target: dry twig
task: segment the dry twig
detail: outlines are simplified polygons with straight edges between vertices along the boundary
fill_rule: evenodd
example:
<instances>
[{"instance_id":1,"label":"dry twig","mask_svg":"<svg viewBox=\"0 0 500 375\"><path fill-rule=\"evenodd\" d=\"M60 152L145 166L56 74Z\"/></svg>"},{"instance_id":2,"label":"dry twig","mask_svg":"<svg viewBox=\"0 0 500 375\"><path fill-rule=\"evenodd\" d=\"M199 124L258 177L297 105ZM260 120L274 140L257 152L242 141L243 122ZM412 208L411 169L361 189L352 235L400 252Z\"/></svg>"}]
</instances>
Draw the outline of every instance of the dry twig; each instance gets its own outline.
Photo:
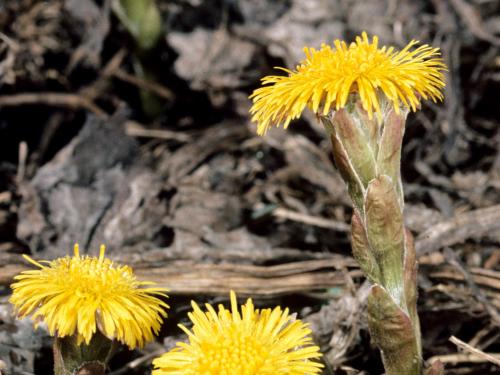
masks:
<instances>
[{"instance_id":1,"label":"dry twig","mask_svg":"<svg viewBox=\"0 0 500 375\"><path fill-rule=\"evenodd\" d=\"M463 0L450 0L451 3L455 10L469 29L472 34L481 40L487 41L500 48L500 38L496 37L487 30L484 26L484 22L481 18L478 12L474 7Z\"/></svg>"},{"instance_id":2,"label":"dry twig","mask_svg":"<svg viewBox=\"0 0 500 375\"><path fill-rule=\"evenodd\" d=\"M120 69L118 69L110 73L115 77L125 82L129 83L138 87L152 92L160 97L170 101L174 99L174 95L173 92L164 86L159 84L152 81L146 80L130 74Z\"/></svg>"},{"instance_id":3,"label":"dry twig","mask_svg":"<svg viewBox=\"0 0 500 375\"><path fill-rule=\"evenodd\" d=\"M473 347L459 339L454 336L450 336L450 341L452 342L460 348L466 351L471 355L478 357L484 361L490 362L500 367L500 354L497 353L493 354L486 353L478 349Z\"/></svg>"},{"instance_id":4,"label":"dry twig","mask_svg":"<svg viewBox=\"0 0 500 375\"><path fill-rule=\"evenodd\" d=\"M498 311L490 302L478 287L471 274L462 263L456 254L449 248L445 248L444 254L449 263L455 267L462 275L464 279L471 291L474 298L484 306L486 311L488 312L492 320L492 322L498 326L500 326L500 315Z\"/></svg>"},{"instance_id":5,"label":"dry twig","mask_svg":"<svg viewBox=\"0 0 500 375\"><path fill-rule=\"evenodd\" d=\"M434 251L445 246L450 246L463 241L468 238L475 237L480 237L486 234L500 229L500 205L496 205L491 207L476 210L457 215L452 219L441 222L418 235L416 243L416 249L419 255Z\"/></svg>"},{"instance_id":6,"label":"dry twig","mask_svg":"<svg viewBox=\"0 0 500 375\"><path fill-rule=\"evenodd\" d=\"M135 137L153 138L167 140L176 140L180 142L188 142L192 139L188 134L180 132L176 132L162 129L149 129L145 128L138 123L133 121L125 121L125 131L127 135Z\"/></svg>"},{"instance_id":7,"label":"dry twig","mask_svg":"<svg viewBox=\"0 0 500 375\"><path fill-rule=\"evenodd\" d=\"M343 222L335 221L328 219L320 217L309 215L285 209L280 207L273 211L273 216L310 225L342 232L347 232L350 230L350 226Z\"/></svg>"},{"instance_id":8,"label":"dry twig","mask_svg":"<svg viewBox=\"0 0 500 375\"><path fill-rule=\"evenodd\" d=\"M0 96L0 107L27 105L47 105L59 107L66 107L74 109L86 109L92 112L100 118L107 118L108 116L105 112L91 101L84 97L76 94L66 93L44 92L37 93L28 93Z\"/></svg>"}]
</instances>

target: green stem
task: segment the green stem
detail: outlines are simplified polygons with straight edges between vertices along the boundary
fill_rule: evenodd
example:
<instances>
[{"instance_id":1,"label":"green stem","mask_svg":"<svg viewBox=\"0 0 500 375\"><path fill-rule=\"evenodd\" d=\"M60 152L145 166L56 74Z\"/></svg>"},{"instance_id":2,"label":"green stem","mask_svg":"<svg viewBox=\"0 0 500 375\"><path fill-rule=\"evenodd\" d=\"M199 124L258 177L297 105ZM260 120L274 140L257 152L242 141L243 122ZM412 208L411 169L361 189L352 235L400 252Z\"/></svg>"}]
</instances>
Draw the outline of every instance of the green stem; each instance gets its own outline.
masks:
<instances>
[{"instance_id":1,"label":"green stem","mask_svg":"<svg viewBox=\"0 0 500 375\"><path fill-rule=\"evenodd\" d=\"M355 209L352 221L352 240L353 254L366 276L374 283L368 301L368 320L370 332L374 341L380 349L387 375L422 375L420 328L416 307L417 283L416 277L417 265L411 234L404 228L403 215L404 200L400 172L400 157L406 112L395 113L391 106L378 118L370 119L361 107L357 98L352 96L350 105L322 119L326 129L332 141L334 160L346 184Z\"/></svg>"},{"instance_id":2,"label":"green stem","mask_svg":"<svg viewBox=\"0 0 500 375\"><path fill-rule=\"evenodd\" d=\"M54 375L104 375L109 360L116 347L116 343L97 332L93 336L88 345L83 343L79 345L76 335L59 338L55 337L53 346L54 362Z\"/></svg>"}]
</instances>

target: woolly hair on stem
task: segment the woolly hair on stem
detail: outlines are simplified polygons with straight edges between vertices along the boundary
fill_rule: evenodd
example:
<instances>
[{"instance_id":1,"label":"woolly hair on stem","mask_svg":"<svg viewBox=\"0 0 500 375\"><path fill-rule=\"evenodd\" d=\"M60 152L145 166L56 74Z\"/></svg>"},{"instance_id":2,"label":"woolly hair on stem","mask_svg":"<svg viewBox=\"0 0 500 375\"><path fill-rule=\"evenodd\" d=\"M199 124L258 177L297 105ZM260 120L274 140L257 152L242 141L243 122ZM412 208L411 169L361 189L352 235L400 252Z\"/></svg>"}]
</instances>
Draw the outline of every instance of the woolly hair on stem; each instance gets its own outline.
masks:
<instances>
[{"instance_id":1,"label":"woolly hair on stem","mask_svg":"<svg viewBox=\"0 0 500 375\"><path fill-rule=\"evenodd\" d=\"M250 97L254 102L250 110L253 121L257 122L257 132L263 136L270 127L282 125L286 127L307 108L313 111L324 125L328 137L331 141L335 163L346 185L354 207L351 231L352 251L366 277L373 283L367 307L369 329L373 340L381 351L387 375L423 375L420 325L416 308L417 292L417 261L411 233L405 229L403 220L404 198L401 176L401 150L407 113L419 109L421 99L442 100L445 68L438 49L412 41L399 52L394 47L378 46L378 37L369 38L363 33L350 45L336 39L333 47L325 44L319 49L305 48L306 58L293 70L280 68L286 75L269 76L262 79L263 86L255 90ZM443 373L442 366L437 362L426 374L439 375Z\"/></svg>"}]
</instances>

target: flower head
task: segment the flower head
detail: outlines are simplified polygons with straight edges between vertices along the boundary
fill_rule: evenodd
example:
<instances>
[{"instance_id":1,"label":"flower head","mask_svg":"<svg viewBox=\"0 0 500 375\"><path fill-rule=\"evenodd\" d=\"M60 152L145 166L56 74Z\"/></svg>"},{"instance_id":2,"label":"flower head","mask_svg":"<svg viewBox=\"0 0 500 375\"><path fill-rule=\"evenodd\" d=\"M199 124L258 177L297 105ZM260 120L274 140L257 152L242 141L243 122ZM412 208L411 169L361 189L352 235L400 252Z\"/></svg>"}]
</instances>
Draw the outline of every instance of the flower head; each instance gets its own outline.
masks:
<instances>
[{"instance_id":1,"label":"flower head","mask_svg":"<svg viewBox=\"0 0 500 375\"><path fill-rule=\"evenodd\" d=\"M101 246L99 258L79 255L78 245L75 245L73 258L68 256L50 261L36 261L27 256L25 258L40 269L24 271L15 278L16 282L11 285L13 292L10 301L15 307L19 318L23 318L33 313L35 326L41 321L45 322L51 335L61 337L77 334L78 344L84 341L87 345L98 328L105 336L122 342L131 348L142 345L153 338L153 332L157 333L166 314L165 310L169 306L158 297L166 297L164 288L151 286L155 283L138 281L129 266L116 264L104 256L105 247Z\"/></svg>"},{"instance_id":2,"label":"flower head","mask_svg":"<svg viewBox=\"0 0 500 375\"><path fill-rule=\"evenodd\" d=\"M381 107L379 95L383 94L398 113L401 105L415 111L419 104L420 97L425 99L442 100L443 96L441 90L444 86L444 76L442 72L447 69L440 56L439 49L424 45L412 50L419 41L411 41L402 51L397 51L392 47L378 47L378 37L374 36L371 43L364 31L361 37L356 37L356 41L348 45L344 41L335 40L333 49L330 45L323 44L319 51L312 48L305 48L306 59L299 64L294 71L281 68L288 76L267 76L262 79L264 86L255 90L250 97L254 102L250 111L253 116L252 121L258 122L258 134L264 134L270 126L283 124L286 129L290 121L299 117L307 105L315 113L326 116L332 107L337 110L345 106L351 93L357 93L364 109L371 119L374 112L380 113Z\"/></svg>"},{"instance_id":3,"label":"flower head","mask_svg":"<svg viewBox=\"0 0 500 375\"><path fill-rule=\"evenodd\" d=\"M235 293L231 292L231 312L219 304L218 314L211 305L206 305L207 311L203 312L196 303L192 302L193 312L188 315L193 324L192 332L180 324L189 337L189 343L178 343L176 348L153 361L155 368L152 375L278 375L282 374L293 375L311 375L319 373L322 365L314 360L321 356L318 347L313 345L310 336L311 330L303 323L290 317L286 308L283 312L279 306L273 309L256 310L250 298L239 312Z\"/></svg>"}]
</instances>

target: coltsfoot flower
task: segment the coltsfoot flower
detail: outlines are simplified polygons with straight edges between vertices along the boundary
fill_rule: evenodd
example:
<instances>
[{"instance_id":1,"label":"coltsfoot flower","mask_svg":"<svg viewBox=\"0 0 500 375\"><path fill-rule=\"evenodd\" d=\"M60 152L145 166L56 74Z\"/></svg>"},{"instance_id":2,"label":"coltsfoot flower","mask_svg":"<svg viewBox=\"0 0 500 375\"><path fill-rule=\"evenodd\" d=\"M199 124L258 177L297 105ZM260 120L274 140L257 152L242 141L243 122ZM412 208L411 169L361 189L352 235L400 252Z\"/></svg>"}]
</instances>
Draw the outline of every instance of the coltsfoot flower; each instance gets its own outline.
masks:
<instances>
[{"instance_id":1,"label":"coltsfoot flower","mask_svg":"<svg viewBox=\"0 0 500 375\"><path fill-rule=\"evenodd\" d=\"M77 335L78 346L82 343L88 344L97 329L108 338L117 340L132 348L142 346L145 342L153 339L153 334L159 331L163 316L165 318L168 305L159 298L166 297L166 288L154 287L154 283L138 281L129 266L116 264L105 256L105 247L101 246L99 257L81 256L77 245L74 246L74 257L67 256L50 261L36 261L25 255L26 259L40 269L24 271L16 277L11 287L13 291L10 301L14 306L19 318L23 318L31 314L36 326L42 321L46 323L50 334L59 337Z\"/></svg>"},{"instance_id":2,"label":"coltsfoot flower","mask_svg":"<svg viewBox=\"0 0 500 375\"><path fill-rule=\"evenodd\" d=\"M250 97L254 102L250 111L253 116L251 120L258 123L258 133L262 135L273 125L287 127L291 120L298 118L306 107L319 115L327 115L331 109L338 110L347 105L350 93L358 94L363 107L371 119L374 112L381 113L381 101L379 95L384 95L398 114L401 105L416 111L421 98L441 101L443 97L441 91L444 86L443 71L447 69L441 58L439 49L424 45L412 50L418 41L412 40L402 51L397 51L392 47L378 47L378 37L374 36L371 42L364 31L361 36L356 37L356 41L348 45L344 41L334 40L334 47L323 44L319 50L312 48L304 48L306 58L293 70L278 68L289 74L285 76L267 76L262 79L263 87L256 89Z\"/></svg>"},{"instance_id":3,"label":"coltsfoot flower","mask_svg":"<svg viewBox=\"0 0 500 375\"><path fill-rule=\"evenodd\" d=\"M230 311L219 305L218 314L211 305L206 305L207 312L203 312L196 303L192 302L193 312L188 315L193 324L192 331L180 324L180 328L189 336L189 343L177 343L177 347L153 361L155 368L152 375L278 375L282 374L293 375L309 375L318 374L323 366L315 360L321 356L318 347L313 345L309 328L299 320L291 319L287 309L283 310L279 307L272 309L256 310L250 298L242 307L240 314L235 293L230 292L231 306Z\"/></svg>"}]
</instances>

